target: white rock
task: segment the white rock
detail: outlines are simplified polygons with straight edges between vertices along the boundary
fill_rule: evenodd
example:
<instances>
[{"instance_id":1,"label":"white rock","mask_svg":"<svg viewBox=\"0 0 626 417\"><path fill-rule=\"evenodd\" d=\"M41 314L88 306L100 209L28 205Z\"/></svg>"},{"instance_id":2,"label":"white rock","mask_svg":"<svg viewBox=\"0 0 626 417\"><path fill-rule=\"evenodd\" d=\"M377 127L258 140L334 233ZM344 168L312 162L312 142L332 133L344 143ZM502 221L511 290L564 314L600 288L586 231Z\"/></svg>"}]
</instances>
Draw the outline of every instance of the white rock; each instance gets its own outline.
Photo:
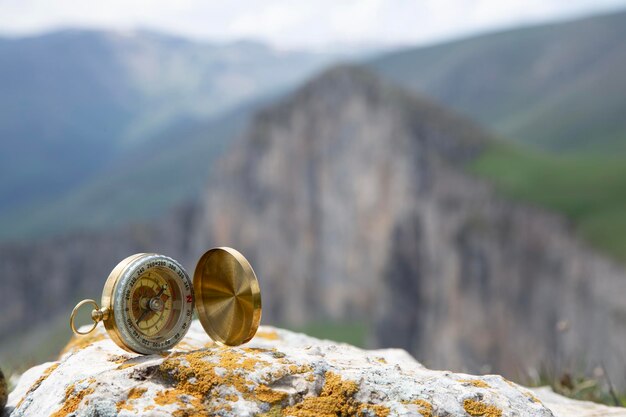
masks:
<instances>
[{"instance_id":1,"label":"white rock","mask_svg":"<svg viewBox=\"0 0 626 417\"><path fill-rule=\"evenodd\" d=\"M12 417L45 416L107 417L112 416L169 416L173 414L188 416L212 415L225 416L325 416L348 415L371 416L439 416L530 417L553 416L561 417L626 416L625 412L620 409L567 400L545 390L538 390L536 394L499 376L475 376L426 369L405 352L397 349L363 350L347 345L320 340L301 334L265 326L260 328L255 338L243 347L231 348L214 345L196 320L183 341L168 354L145 356L127 353L116 346L107 336L102 327L83 339L73 339L57 362L43 364L27 371L9 397L7 410Z\"/></svg>"},{"instance_id":2,"label":"white rock","mask_svg":"<svg viewBox=\"0 0 626 417\"><path fill-rule=\"evenodd\" d=\"M608 407L603 405L591 402L573 400L559 395L555 393L548 387L542 387L533 390L538 398L545 404L548 404L550 408L556 416L563 417L605 417L626 416L626 410L623 408Z\"/></svg>"}]
</instances>

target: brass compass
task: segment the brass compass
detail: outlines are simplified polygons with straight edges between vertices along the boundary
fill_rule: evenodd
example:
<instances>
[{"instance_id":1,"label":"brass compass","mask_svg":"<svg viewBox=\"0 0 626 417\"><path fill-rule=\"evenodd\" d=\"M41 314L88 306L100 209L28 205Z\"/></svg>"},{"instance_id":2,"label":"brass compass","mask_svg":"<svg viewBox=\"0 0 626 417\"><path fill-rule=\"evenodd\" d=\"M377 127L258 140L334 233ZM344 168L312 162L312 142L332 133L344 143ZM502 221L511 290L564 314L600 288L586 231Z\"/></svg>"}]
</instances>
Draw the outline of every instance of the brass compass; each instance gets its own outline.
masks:
<instances>
[{"instance_id":1,"label":"brass compass","mask_svg":"<svg viewBox=\"0 0 626 417\"><path fill-rule=\"evenodd\" d=\"M183 267L175 260L167 256L151 253L140 253L125 258L111 272L104 286L100 305L93 299L83 300L76 305L70 316L70 327L76 335L90 334L101 320L112 340L125 350L145 354L153 354L172 348L183 338L189 329L195 307L201 324L212 339L219 343L232 346L239 345L252 339L259 325L261 317L261 303L260 288L254 271L244 256L232 248L222 247L209 250L198 261L192 281ZM76 312L84 305L94 306L91 314L93 325L87 332L80 332L75 325Z\"/></svg>"}]
</instances>

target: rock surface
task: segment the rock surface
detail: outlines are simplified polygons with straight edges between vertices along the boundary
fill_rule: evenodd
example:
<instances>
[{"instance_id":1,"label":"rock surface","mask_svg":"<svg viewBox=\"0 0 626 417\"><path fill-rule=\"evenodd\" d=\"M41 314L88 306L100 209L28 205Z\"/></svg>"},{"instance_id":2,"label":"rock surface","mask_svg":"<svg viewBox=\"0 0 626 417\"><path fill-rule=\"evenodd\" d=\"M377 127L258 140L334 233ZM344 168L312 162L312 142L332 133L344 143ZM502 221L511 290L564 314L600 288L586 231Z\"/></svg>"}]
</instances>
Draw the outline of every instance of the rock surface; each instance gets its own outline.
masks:
<instances>
[{"instance_id":1,"label":"rock surface","mask_svg":"<svg viewBox=\"0 0 626 417\"><path fill-rule=\"evenodd\" d=\"M348 345L319 340L304 335L270 327L261 327L255 338L243 347L231 348L214 345L196 320L185 339L172 351L162 355L145 356L127 353L117 347L100 327L89 336L72 340L56 362L43 364L27 371L9 397L9 403L5 412L13 417L40 416L104 417L145 415L154 416L319 416L479 416L492 417L515 416L626 416L623 410L569 401L545 391L534 393L499 376L475 376L426 369L403 350L391 349L366 351Z\"/></svg>"}]
</instances>

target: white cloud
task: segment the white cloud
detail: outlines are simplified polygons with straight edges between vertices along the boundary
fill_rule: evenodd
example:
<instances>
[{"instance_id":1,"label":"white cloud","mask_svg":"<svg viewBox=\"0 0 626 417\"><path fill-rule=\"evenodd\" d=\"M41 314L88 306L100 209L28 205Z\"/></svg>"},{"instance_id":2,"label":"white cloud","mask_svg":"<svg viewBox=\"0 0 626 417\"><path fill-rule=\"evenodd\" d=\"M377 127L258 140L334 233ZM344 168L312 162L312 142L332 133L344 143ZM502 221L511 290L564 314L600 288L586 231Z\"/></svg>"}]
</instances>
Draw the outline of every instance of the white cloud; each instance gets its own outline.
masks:
<instances>
[{"instance_id":1,"label":"white cloud","mask_svg":"<svg viewBox=\"0 0 626 417\"><path fill-rule=\"evenodd\" d=\"M103 1L82 0L0 0L0 32L11 34L33 33L66 26L99 27L118 29L145 27L204 39L227 40L245 37L261 39L283 47L317 46L356 43L422 43L521 23L536 22L626 6L626 0L349 0L317 0L313 1L261 0L112 0Z\"/></svg>"}]
</instances>

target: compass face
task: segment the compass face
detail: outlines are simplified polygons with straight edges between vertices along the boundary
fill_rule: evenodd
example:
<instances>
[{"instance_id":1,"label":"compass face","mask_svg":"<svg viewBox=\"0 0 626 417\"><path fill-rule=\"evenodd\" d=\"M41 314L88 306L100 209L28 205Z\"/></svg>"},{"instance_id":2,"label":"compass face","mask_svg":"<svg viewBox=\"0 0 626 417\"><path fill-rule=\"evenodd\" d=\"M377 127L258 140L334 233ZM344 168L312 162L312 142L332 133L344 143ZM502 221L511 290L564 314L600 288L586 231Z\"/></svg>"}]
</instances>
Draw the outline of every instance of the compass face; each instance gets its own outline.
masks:
<instances>
[{"instance_id":1,"label":"compass face","mask_svg":"<svg viewBox=\"0 0 626 417\"><path fill-rule=\"evenodd\" d=\"M194 304L194 297L192 283L186 272L178 262L166 256L154 254L140 254L132 259L128 258L119 265L128 262L118 271L119 276L113 292L112 302L113 316L117 333L126 348L136 352L147 354L156 353L169 349L179 342L187 332L191 323Z\"/></svg>"}]
</instances>

